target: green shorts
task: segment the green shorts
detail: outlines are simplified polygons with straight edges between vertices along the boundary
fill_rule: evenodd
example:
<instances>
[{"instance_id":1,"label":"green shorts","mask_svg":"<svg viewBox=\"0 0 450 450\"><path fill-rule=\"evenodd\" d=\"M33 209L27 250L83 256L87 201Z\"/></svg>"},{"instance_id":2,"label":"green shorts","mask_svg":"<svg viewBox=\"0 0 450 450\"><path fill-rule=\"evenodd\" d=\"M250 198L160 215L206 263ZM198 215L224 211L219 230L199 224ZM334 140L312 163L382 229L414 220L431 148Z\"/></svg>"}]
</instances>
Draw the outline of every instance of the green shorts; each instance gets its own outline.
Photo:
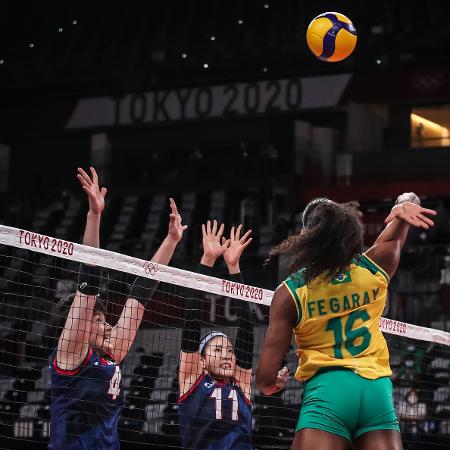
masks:
<instances>
[{"instance_id":1,"label":"green shorts","mask_svg":"<svg viewBox=\"0 0 450 450\"><path fill-rule=\"evenodd\" d=\"M318 373L305 383L304 395L299 419L297 424L296 431L306 428L319 429L342 436L351 442L366 432L377 430L393 430L400 431L398 420L394 406L392 394L392 384L388 376L373 380L364 378L347 369L340 368L324 369Z\"/></svg>"}]
</instances>

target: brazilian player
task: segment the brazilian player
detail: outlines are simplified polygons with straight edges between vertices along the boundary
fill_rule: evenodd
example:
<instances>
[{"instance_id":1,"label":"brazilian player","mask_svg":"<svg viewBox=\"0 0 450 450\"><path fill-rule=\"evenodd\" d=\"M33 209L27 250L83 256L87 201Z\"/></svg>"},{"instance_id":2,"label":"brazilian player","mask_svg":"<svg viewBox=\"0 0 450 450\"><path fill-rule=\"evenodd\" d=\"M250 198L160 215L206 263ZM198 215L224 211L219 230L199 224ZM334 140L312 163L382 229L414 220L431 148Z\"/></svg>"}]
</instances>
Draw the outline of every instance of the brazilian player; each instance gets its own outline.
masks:
<instances>
[{"instance_id":1,"label":"brazilian player","mask_svg":"<svg viewBox=\"0 0 450 450\"><path fill-rule=\"evenodd\" d=\"M156 288L157 282L141 277L136 278L117 324L113 327L105 321L105 312L103 306L98 298L100 273L98 267L81 264L79 276L78 289L73 297L64 327L60 335L57 348L53 354L50 367L51 377L51 422L49 450L119 450L117 427L124 396L121 379L120 364L126 355L134 340L145 310L145 305ZM99 247L99 233L101 216L105 205L106 188L99 188L98 179L95 169L91 168L91 177L83 169L78 169L78 178L89 199L89 208L83 240L83 244L93 247ZM170 202L171 210L168 234L151 261L165 264L169 262L186 226L181 225L181 220L174 202L171 198Z\"/></svg>"},{"instance_id":2,"label":"brazilian player","mask_svg":"<svg viewBox=\"0 0 450 450\"><path fill-rule=\"evenodd\" d=\"M237 323L238 331L234 346L226 335L220 332L211 332L201 339L198 315L199 306L196 292L186 299L185 325L182 334L182 349L180 357L179 383L180 387L179 412L182 445L184 450L248 450L252 449L252 410L250 398L251 390L253 347L253 328L250 321L250 311L248 302L244 305L239 314ZM224 224L218 227L215 220L212 224L209 220L202 228L203 236L203 254L200 266L201 273L210 274L215 261L223 255L232 281L243 283L239 263L243 251L251 243L250 230L241 237L242 225L231 229L230 240L223 239Z\"/></svg>"},{"instance_id":3,"label":"brazilian player","mask_svg":"<svg viewBox=\"0 0 450 450\"><path fill-rule=\"evenodd\" d=\"M401 251L411 226L427 229L434 224L428 216L436 215L435 211L422 208L416 194L402 194L386 220L387 226L368 250L362 254L363 230L357 203L338 204L328 199L317 199L308 204L303 214L303 228L300 233L290 236L271 251L270 256L283 253L295 254L291 269L294 273L277 288L271 304L269 326L256 375L257 385L264 394L269 395L279 390L276 384L277 371L288 348L294 331L298 348L299 364L295 377L305 382L304 397L292 449L311 450L345 450L351 442L355 450L402 450L398 421L393 404L388 350L386 342L379 328L379 320L385 306L388 285L398 266Z\"/></svg>"}]
</instances>

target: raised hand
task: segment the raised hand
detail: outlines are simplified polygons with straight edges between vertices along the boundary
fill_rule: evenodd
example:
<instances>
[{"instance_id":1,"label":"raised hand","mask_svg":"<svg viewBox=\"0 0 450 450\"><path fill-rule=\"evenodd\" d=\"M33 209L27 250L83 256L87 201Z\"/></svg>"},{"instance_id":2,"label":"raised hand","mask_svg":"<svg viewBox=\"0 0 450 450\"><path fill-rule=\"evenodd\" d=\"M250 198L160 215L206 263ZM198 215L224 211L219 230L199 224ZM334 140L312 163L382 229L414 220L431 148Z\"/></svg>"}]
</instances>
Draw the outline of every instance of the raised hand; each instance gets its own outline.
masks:
<instances>
[{"instance_id":1,"label":"raised hand","mask_svg":"<svg viewBox=\"0 0 450 450\"><path fill-rule=\"evenodd\" d=\"M393 207L391 212L387 218L385 219L385 223L389 223L396 218L403 220L415 227L427 229L435 224L430 218L426 216L435 216L437 213L433 210L424 208L414 203L408 202L403 202Z\"/></svg>"},{"instance_id":2,"label":"raised hand","mask_svg":"<svg viewBox=\"0 0 450 450\"><path fill-rule=\"evenodd\" d=\"M234 225L231 229L229 243L225 249L223 256L226 263L229 269L234 268L239 269L239 261L242 254L246 247L250 244L253 239L248 237L252 232L252 230L248 230L241 238L240 236L242 228L242 223L235 229ZM222 238L222 245L226 242L225 238Z\"/></svg>"},{"instance_id":3,"label":"raised hand","mask_svg":"<svg viewBox=\"0 0 450 450\"><path fill-rule=\"evenodd\" d=\"M169 198L169 202L171 210L167 237L176 243L180 242L182 238L184 231L189 227L186 225L182 225L182 220L177 208L176 204L173 198Z\"/></svg>"},{"instance_id":4,"label":"raised hand","mask_svg":"<svg viewBox=\"0 0 450 450\"><path fill-rule=\"evenodd\" d=\"M105 198L107 191L106 187L99 188L98 177L96 172L94 168L90 166L91 177L81 168L76 169L78 172L77 177L84 191L87 193L89 202L89 212L94 214L99 215L103 212L105 205Z\"/></svg>"},{"instance_id":5,"label":"raised hand","mask_svg":"<svg viewBox=\"0 0 450 450\"><path fill-rule=\"evenodd\" d=\"M206 225L202 223L203 251L202 264L212 266L217 259L222 256L229 242L228 240L221 241L224 229L224 224L221 224L219 228L216 219L212 223L209 219Z\"/></svg>"}]
</instances>

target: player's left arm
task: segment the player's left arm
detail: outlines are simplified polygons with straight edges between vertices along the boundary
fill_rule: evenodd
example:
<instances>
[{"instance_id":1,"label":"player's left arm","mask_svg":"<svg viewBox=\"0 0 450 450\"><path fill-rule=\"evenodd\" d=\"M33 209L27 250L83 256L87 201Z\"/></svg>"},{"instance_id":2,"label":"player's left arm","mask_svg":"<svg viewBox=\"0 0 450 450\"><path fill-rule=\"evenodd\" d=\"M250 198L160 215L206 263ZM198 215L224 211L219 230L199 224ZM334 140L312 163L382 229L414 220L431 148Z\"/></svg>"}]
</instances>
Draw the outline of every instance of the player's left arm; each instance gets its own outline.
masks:
<instances>
[{"instance_id":1,"label":"player's left arm","mask_svg":"<svg viewBox=\"0 0 450 450\"><path fill-rule=\"evenodd\" d=\"M147 303L151 298L158 284L157 280L151 280L147 278L137 277L132 287L128 298L117 323L111 332L111 343L114 357L116 362L120 363L126 355L134 341L138 329L140 325L145 311L145 307ZM170 261L178 244L181 240L187 225L183 225L174 200L170 197L170 206L171 210L169 222L168 232L166 237L150 261L157 263L167 265Z\"/></svg>"},{"instance_id":2,"label":"player's left arm","mask_svg":"<svg viewBox=\"0 0 450 450\"><path fill-rule=\"evenodd\" d=\"M287 379L288 373L287 367L280 370L283 360L288 351L292 338L292 332L296 322L297 311L291 296L286 286L280 285L275 292L270 308L269 325L263 346L261 357L256 372L256 384L259 390L265 395L271 395L283 389Z\"/></svg>"},{"instance_id":3,"label":"player's left arm","mask_svg":"<svg viewBox=\"0 0 450 450\"><path fill-rule=\"evenodd\" d=\"M99 288L100 268L81 263L78 281L78 288L71 305L65 324L58 341L56 361L59 368L68 371L74 370L81 364L88 352L94 309ZM88 197L89 206L83 238L83 245L100 248L100 226L101 216L105 206L105 198L107 190L104 186L100 189L97 173L92 166L89 175L79 167L77 177Z\"/></svg>"},{"instance_id":4,"label":"player's left arm","mask_svg":"<svg viewBox=\"0 0 450 450\"><path fill-rule=\"evenodd\" d=\"M235 341L234 349L236 357L236 368L235 377L246 397L250 400L251 392L254 335L253 326L251 319L250 303L236 300L243 307L239 308L237 325L238 329ZM222 237L223 244L227 243L223 255L224 260L227 266L230 280L238 283L245 284L244 278L240 269L240 259L243 252L252 241L250 237L252 230L249 230L241 236L242 223L237 228L233 227L231 228L229 241Z\"/></svg>"}]
</instances>

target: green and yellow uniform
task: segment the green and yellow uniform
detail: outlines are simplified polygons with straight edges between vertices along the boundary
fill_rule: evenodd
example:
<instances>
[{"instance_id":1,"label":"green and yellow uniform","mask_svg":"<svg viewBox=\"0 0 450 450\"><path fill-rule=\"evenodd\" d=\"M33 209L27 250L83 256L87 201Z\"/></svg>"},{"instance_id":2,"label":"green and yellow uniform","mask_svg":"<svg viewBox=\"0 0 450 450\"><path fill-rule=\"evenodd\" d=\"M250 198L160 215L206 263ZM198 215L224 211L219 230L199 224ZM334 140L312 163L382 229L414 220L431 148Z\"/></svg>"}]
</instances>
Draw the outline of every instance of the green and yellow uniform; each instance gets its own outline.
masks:
<instances>
[{"instance_id":1,"label":"green and yellow uniform","mask_svg":"<svg viewBox=\"0 0 450 450\"><path fill-rule=\"evenodd\" d=\"M392 398L392 386L388 377L392 374L389 364L389 354L386 341L379 328L379 321L385 306L389 277L381 268L365 255L360 255L353 260L347 271L328 281L320 277L307 284L305 283L302 270L289 277L284 283L291 294L297 310L297 320L294 332L298 348L299 364L295 375L298 380L306 381L304 400L297 430L304 428L319 428L345 437L350 440L368 431L376 429L399 429ZM380 401L380 394L386 400ZM337 426L336 422L343 422Z\"/></svg>"}]
</instances>

